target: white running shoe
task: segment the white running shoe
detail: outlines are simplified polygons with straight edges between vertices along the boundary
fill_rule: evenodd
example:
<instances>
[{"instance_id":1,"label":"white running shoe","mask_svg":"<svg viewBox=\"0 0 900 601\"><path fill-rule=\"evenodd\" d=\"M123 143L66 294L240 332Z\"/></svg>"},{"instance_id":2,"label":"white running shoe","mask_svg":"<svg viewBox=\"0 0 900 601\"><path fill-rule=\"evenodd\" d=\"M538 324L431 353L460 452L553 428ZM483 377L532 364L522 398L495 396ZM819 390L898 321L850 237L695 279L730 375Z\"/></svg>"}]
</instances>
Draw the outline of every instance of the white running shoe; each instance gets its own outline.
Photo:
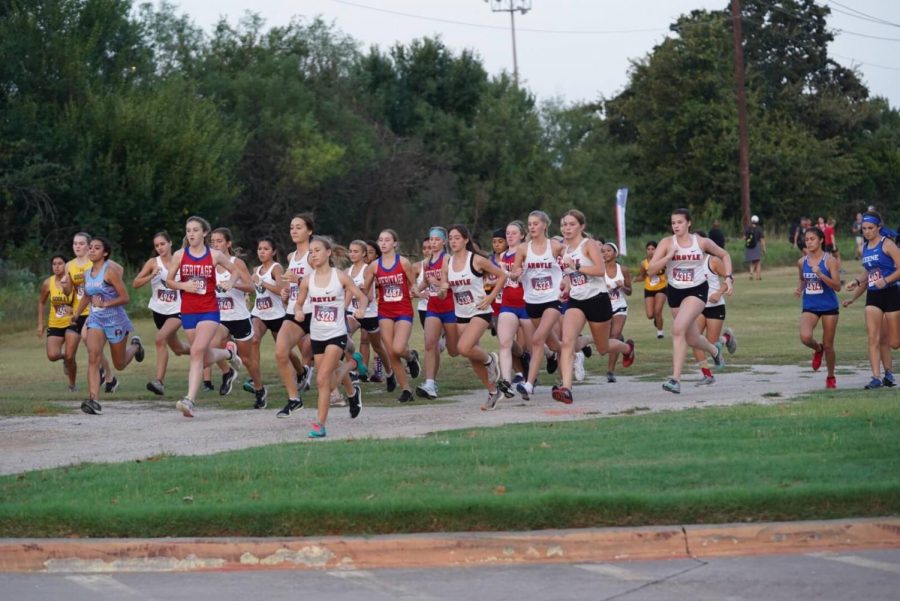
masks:
<instances>
[{"instance_id":1,"label":"white running shoe","mask_svg":"<svg viewBox=\"0 0 900 601\"><path fill-rule=\"evenodd\" d=\"M584 381L585 377L585 367L584 369L585 356L583 352L579 351L574 354L574 377L576 381L580 382Z\"/></svg>"},{"instance_id":2,"label":"white running shoe","mask_svg":"<svg viewBox=\"0 0 900 601\"><path fill-rule=\"evenodd\" d=\"M232 341L228 341L224 348L230 352L230 356L228 360L231 366L236 372L240 370L243 365L242 361L238 354L237 349L236 343Z\"/></svg>"},{"instance_id":3,"label":"white running shoe","mask_svg":"<svg viewBox=\"0 0 900 601\"><path fill-rule=\"evenodd\" d=\"M184 417L193 418L194 416L194 405L192 400L186 397L176 403L176 409L182 412Z\"/></svg>"},{"instance_id":4,"label":"white running shoe","mask_svg":"<svg viewBox=\"0 0 900 601\"><path fill-rule=\"evenodd\" d=\"M489 355L490 359L490 363L486 365L487 371L487 375L489 382L494 383L498 381L500 377L499 368L499 358L496 352L490 352Z\"/></svg>"}]
</instances>

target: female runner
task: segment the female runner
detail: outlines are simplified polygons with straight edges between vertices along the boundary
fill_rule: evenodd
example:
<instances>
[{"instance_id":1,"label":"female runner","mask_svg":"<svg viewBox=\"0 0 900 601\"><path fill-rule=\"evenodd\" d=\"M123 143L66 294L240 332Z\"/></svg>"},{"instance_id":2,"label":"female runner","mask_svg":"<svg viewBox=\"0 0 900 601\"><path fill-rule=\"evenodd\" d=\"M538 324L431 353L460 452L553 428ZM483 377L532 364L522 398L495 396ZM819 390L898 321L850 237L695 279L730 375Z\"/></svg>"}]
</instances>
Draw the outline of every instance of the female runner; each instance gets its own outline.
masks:
<instances>
[{"instance_id":1,"label":"female runner","mask_svg":"<svg viewBox=\"0 0 900 601\"><path fill-rule=\"evenodd\" d=\"M182 324L190 344L190 364L187 395L175 404L185 417L194 418L195 399L202 383L204 367L224 359L230 361L234 370L242 366L234 342L228 342L225 349L214 348L214 340L220 324L220 316L216 293L216 269L219 265L236 276L236 268L227 255L208 246L207 241L211 228L206 220L197 216L190 216L185 224L186 242L185 247L175 252L171 260L166 280L166 287L181 291L181 304ZM222 282L221 288L228 290L237 278Z\"/></svg>"},{"instance_id":2,"label":"female runner","mask_svg":"<svg viewBox=\"0 0 900 601\"><path fill-rule=\"evenodd\" d=\"M623 340L622 334L628 314L628 306L626 296L630 296L632 292L632 280L628 268L622 266L617 262L618 254L618 248L615 244L610 242L602 245L601 252L605 265L606 271L605 279L612 309L612 314L609 337L616 340ZM615 368L619 353L610 350L608 360L607 383L616 383Z\"/></svg>"},{"instance_id":3,"label":"female runner","mask_svg":"<svg viewBox=\"0 0 900 601\"><path fill-rule=\"evenodd\" d=\"M667 281L666 297L673 314L673 376L663 384L663 389L676 394L680 393L680 380L688 347L697 348L712 356L716 366L721 369L725 364L723 353L724 345L720 342L713 344L700 334L696 322L698 316L702 313L707 301L709 288L704 267L704 257L707 253L720 258L725 266L725 294L730 296L733 291L733 275L730 255L708 238L702 238L690 232L691 218L688 210L681 208L672 212L671 219L673 236L662 239L648 266L647 272L655 273L665 266Z\"/></svg>"},{"instance_id":4,"label":"female runner","mask_svg":"<svg viewBox=\"0 0 900 601\"><path fill-rule=\"evenodd\" d=\"M362 290L369 300L362 318L357 319L354 315L358 307L355 297L351 297L350 302L348 332L351 337L357 329L361 329L367 336L370 347L383 362L389 361L388 353L384 346L381 335L377 311L377 307L373 301L374 291L371 286L367 289L363 289L368 265L366 261L367 249L366 243L361 240L355 240L350 243L348 255L351 261L351 266L347 269L347 274L356 286ZM363 360L362 365L366 365L367 361Z\"/></svg>"},{"instance_id":5,"label":"female runner","mask_svg":"<svg viewBox=\"0 0 900 601\"><path fill-rule=\"evenodd\" d=\"M125 311L129 296L122 278L123 270L120 265L110 260L111 246L106 239L97 237L91 241L88 252L92 267L84 272L84 294L72 313L80 315L85 306L92 304L86 324L86 343L89 355L88 383L89 399L81 404L82 412L95 415L103 414L98 400L100 383L100 362L103 348L108 342L115 369L122 371L133 359L140 363L144 358L144 349L139 336L132 336L126 345L127 336L135 330Z\"/></svg>"},{"instance_id":6,"label":"female runner","mask_svg":"<svg viewBox=\"0 0 900 601\"><path fill-rule=\"evenodd\" d=\"M458 342L459 336L453 296L439 291L446 290L446 272L444 268L450 257L446 252L447 240L447 230L436 225L429 230L430 256L423 263L424 278L418 290L427 291L428 297L424 325L425 382L416 387L416 393L420 398L437 399L437 377L440 355L440 337L445 337L448 354L452 357L458 356Z\"/></svg>"},{"instance_id":7,"label":"female runner","mask_svg":"<svg viewBox=\"0 0 900 601\"><path fill-rule=\"evenodd\" d=\"M524 290L519 280L511 277L518 250L525 237L526 227L520 220L514 220L507 225L505 232L508 250L500 255L499 263L501 268L507 276L500 294L502 295L500 311L497 317L497 326L501 377L498 381L498 386L506 398L512 398L513 394L512 386L513 380L514 357L517 353L521 355L523 349L531 348L535 326L527 315ZM526 357L520 357L522 371L527 371L530 363ZM523 337L523 344L521 348L517 348L516 338L520 329Z\"/></svg>"},{"instance_id":8,"label":"female runner","mask_svg":"<svg viewBox=\"0 0 900 601\"><path fill-rule=\"evenodd\" d=\"M339 365L348 341L345 313L345 291L350 293L357 302L357 308L353 316L362 321L369 299L353 282L347 274L332 266L331 258L333 250L331 242L324 237L316 236L310 241L308 259L311 270L300 283L296 309L299 313L307 302L311 309L308 320L316 369L317 401L317 418L308 434L310 438L322 438L326 436L326 423L329 407L329 397L333 388L347 375L353 364L349 361L339 370ZM361 408L361 393L358 383L348 401L351 418L357 417Z\"/></svg>"},{"instance_id":9,"label":"female runner","mask_svg":"<svg viewBox=\"0 0 900 601\"><path fill-rule=\"evenodd\" d=\"M648 272L647 268L657 248L657 241L649 241L646 245L646 257L641 261L638 279L644 281L644 301L645 313L648 320L652 320L657 331L657 339L664 339L664 324L663 309L666 303L666 297L665 293L667 285L664 268L657 272L652 274Z\"/></svg>"},{"instance_id":10,"label":"female runner","mask_svg":"<svg viewBox=\"0 0 900 601\"><path fill-rule=\"evenodd\" d=\"M77 344L78 338L73 331L68 329L71 324L73 313L74 294L66 267L66 260L64 255L53 255L51 261L52 275L47 278L41 286L37 308L37 335L39 339L46 335L46 351L48 359L52 362L62 360L69 383L68 388L69 392L76 392L77 388L74 369L68 363L63 347ZM48 318L46 333L44 327L44 308L49 299Z\"/></svg>"},{"instance_id":11,"label":"female runner","mask_svg":"<svg viewBox=\"0 0 900 601\"><path fill-rule=\"evenodd\" d=\"M168 275L168 266L172 257L172 240L167 232L161 231L154 235L153 242L157 256L148 260L133 281L133 286L136 290L149 282L151 286L151 293L149 305L157 331L155 338L156 356L156 379L146 384L147 390L162 396L165 391L165 379L168 362L167 345L178 356L190 354L190 347L178 337L177 333L181 326L181 305L179 291L166 287L165 282Z\"/></svg>"},{"instance_id":12,"label":"female runner","mask_svg":"<svg viewBox=\"0 0 900 601\"><path fill-rule=\"evenodd\" d=\"M841 287L838 261L833 255L824 252L824 232L816 227L806 229L804 236L807 254L798 261L799 283L794 295L802 298L802 310L800 318L800 338L802 343L813 350L812 369L818 372L824 355L827 367L826 388L836 389L834 340L839 316L839 300L837 294ZM814 329L821 320L823 330L821 343L815 340Z\"/></svg>"},{"instance_id":13,"label":"female runner","mask_svg":"<svg viewBox=\"0 0 900 601\"><path fill-rule=\"evenodd\" d=\"M724 291L721 286L721 280L726 274L724 264L719 258L707 255L705 261L706 276L709 287L707 302L702 313L697 319L697 326L700 333L711 343L722 342L730 355L736 351L737 343L731 328L723 327L726 314L725 300L723 296ZM695 348L693 352L695 358L701 366L702 380L696 384L699 386L715 384L715 378L707 363L703 352Z\"/></svg>"},{"instance_id":14,"label":"female runner","mask_svg":"<svg viewBox=\"0 0 900 601\"><path fill-rule=\"evenodd\" d=\"M881 375L882 356L886 347L897 349L900 345L900 271L900 250L892 239L896 234L883 226L880 214L875 211L867 211L863 214L862 231L864 240L862 262L865 272L847 284L847 290L855 291L853 297L843 303L846 308L866 291L866 307L865 312L868 341L868 352L872 374L871 381L863 388L872 389L895 385L893 373L886 371L883 379ZM867 284L863 287L863 278Z\"/></svg>"}]
</instances>

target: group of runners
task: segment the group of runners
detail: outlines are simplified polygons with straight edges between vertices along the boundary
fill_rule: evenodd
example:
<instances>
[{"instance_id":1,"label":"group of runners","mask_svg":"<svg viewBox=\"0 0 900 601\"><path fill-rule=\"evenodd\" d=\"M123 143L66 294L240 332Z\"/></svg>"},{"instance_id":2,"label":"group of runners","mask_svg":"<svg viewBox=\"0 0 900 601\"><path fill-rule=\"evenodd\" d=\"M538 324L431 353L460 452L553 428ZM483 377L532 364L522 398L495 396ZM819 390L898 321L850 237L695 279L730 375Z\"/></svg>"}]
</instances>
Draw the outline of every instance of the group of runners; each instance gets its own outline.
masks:
<instances>
[{"instance_id":1,"label":"group of runners","mask_svg":"<svg viewBox=\"0 0 900 601\"><path fill-rule=\"evenodd\" d=\"M171 237L163 231L153 237L156 256L147 261L133 281L134 288L151 285L150 304L156 328L156 374L146 387L159 396L165 393L169 352L191 358L186 394L175 405L185 417L193 417L199 390L212 388L210 369L217 365L222 373L221 395L229 393L242 366L250 376L243 386L255 395L255 408L266 409L269 394L261 373L260 344L267 331L275 339L275 363L288 400L276 417L289 417L303 405L301 394L315 377L318 413L308 436L323 438L330 405L345 405L354 419L362 408L361 381L384 381L389 392L400 389L398 402L438 398L441 354L465 357L486 392L482 410L493 410L501 398L534 396L542 365L561 382L550 390L555 401L573 403L573 381L584 380L584 360L594 352L607 356L607 382L614 382L618 358L627 369L635 360L635 342L622 336L633 286L630 271L619 264L616 244L588 236L584 214L572 209L559 219L560 237L549 238L550 216L534 210L524 223L517 220L494 232L491 253L479 250L466 226L432 227L421 243L422 260L413 262L399 253L400 242L395 231L384 229L375 241L354 240L345 247L318 233L312 214L297 214L289 224L294 249L281 261L272 238L257 240L258 266L251 270L235 253L228 228L213 229L201 216L187 219L183 244L175 251ZM129 301L121 266L111 260L109 242L79 232L73 240L74 260L53 256L53 273L42 286L38 307L38 334L44 336L44 306L50 302L46 333L48 359L63 362L71 391L76 389L76 351L83 336L88 349L88 399L81 404L85 413L100 414L99 391L114 392L119 383L103 353L106 345L116 371L144 358L145 350L124 310ZM643 280L646 316L664 339L663 305L670 305L673 373L662 388L678 394L689 348L702 370L701 386L716 382L711 370L725 366L724 350L735 351L735 334L724 326L726 297L733 293L731 256L711 240L692 231L689 211L680 208L671 215L672 236L647 244L638 279ZM878 214L865 213L863 274L847 286L856 293L846 306L868 290L866 316L873 376L867 388L893 384L889 350L900 342L900 253L893 241L881 234ZM818 369L824 356L828 369L827 387L834 387L834 334L838 314L836 291L841 286L834 258L823 251L821 230L806 231L808 253L800 262L801 341L814 350L813 368ZM416 313L424 332L424 362L409 344ZM487 330L497 337L498 352L487 352L480 343ZM822 341L814 340L813 328L822 321Z\"/></svg>"}]
</instances>

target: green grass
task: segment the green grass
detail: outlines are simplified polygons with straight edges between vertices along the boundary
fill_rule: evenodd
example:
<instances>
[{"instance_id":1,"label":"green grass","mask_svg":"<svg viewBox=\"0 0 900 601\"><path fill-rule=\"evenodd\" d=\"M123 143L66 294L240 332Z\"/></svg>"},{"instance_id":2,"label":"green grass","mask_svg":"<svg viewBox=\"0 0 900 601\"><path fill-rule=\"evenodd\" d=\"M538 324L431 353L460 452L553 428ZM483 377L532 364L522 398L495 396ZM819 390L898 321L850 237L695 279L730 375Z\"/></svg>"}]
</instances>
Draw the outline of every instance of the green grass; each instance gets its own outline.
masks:
<instances>
[{"instance_id":1,"label":"green grass","mask_svg":"<svg viewBox=\"0 0 900 601\"><path fill-rule=\"evenodd\" d=\"M127 464L81 465L0 478L0 536L270 536L526 529L830 518L895 514L900 508L900 409L895 396L843 391L773 406L740 406L552 424L534 424L438 433L422 439L337 441L277 445L204 457L163 456Z\"/></svg>"}]
</instances>

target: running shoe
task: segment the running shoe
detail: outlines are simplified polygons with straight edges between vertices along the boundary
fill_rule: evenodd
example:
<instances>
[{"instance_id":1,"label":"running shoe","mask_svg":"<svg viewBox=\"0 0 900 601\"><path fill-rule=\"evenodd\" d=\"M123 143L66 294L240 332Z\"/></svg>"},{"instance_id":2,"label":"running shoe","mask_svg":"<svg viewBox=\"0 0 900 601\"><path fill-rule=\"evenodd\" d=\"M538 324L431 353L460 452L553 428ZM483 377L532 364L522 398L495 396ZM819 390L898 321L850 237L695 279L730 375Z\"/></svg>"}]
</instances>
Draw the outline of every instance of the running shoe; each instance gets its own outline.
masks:
<instances>
[{"instance_id":1,"label":"running shoe","mask_svg":"<svg viewBox=\"0 0 900 601\"><path fill-rule=\"evenodd\" d=\"M267 406L267 388L264 386L259 390L254 391L255 397L254 409L265 409Z\"/></svg>"},{"instance_id":2,"label":"running shoe","mask_svg":"<svg viewBox=\"0 0 900 601\"><path fill-rule=\"evenodd\" d=\"M616 383L617 381L615 374L612 372L607 372L606 376L607 378L607 382L610 383Z\"/></svg>"},{"instance_id":3,"label":"running shoe","mask_svg":"<svg viewBox=\"0 0 900 601\"><path fill-rule=\"evenodd\" d=\"M495 409L498 401L502 394L498 387L492 392L489 391L487 401L481 407L481 411L491 411Z\"/></svg>"},{"instance_id":4,"label":"running shoe","mask_svg":"<svg viewBox=\"0 0 900 601\"><path fill-rule=\"evenodd\" d=\"M826 378L826 389L835 389L837 388L836 383L836 377L830 376Z\"/></svg>"},{"instance_id":5,"label":"running shoe","mask_svg":"<svg viewBox=\"0 0 900 601\"><path fill-rule=\"evenodd\" d=\"M731 328L727 327L724 330L724 334L726 347L730 355L732 355L736 352L737 348L737 343L736 338Z\"/></svg>"},{"instance_id":6,"label":"running shoe","mask_svg":"<svg viewBox=\"0 0 900 601\"><path fill-rule=\"evenodd\" d=\"M387 392L393 392L396 388L398 384L397 383L396 375L392 372L392 373L386 376L386 384Z\"/></svg>"},{"instance_id":7,"label":"running shoe","mask_svg":"<svg viewBox=\"0 0 900 601\"><path fill-rule=\"evenodd\" d=\"M696 386L702 386L713 385L716 381L714 376L710 375L704 375L702 379L698 382L697 382Z\"/></svg>"},{"instance_id":8,"label":"running shoe","mask_svg":"<svg viewBox=\"0 0 900 601\"><path fill-rule=\"evenodd\" d=\"M552 392L552 398L557 401L566 404L573 404L573 397L571 392L568 388L564 387L558 387L554 386Z\"/></svg>"},{"instance_id":9,"label":"running shoe","mask_svg":"<svg viewBox=\"0 0 900 601\"><path fill-rule=\"evenodd\" d=\"M145 357L145 350L143 346L142 341L140 337L135 335L130 340L130 344L137 347L134 356L135 361L139 362L139 363L143 361Z\"/></svg>"},{"instance_id":10,"label":"running shoe","mask_svg":"<svg viewBox=\"0 0 900 601\"><path fill-rule=\"evenodd\" d=\"M243 381L242 385L242 389L247 392L253 394L256 392L253 382L252 378L248 378Z\"/></svg>"},{"instance_id":11,"label":"running shoe","mask_svg":"<svg viewBox=\"0 0 900 601\"><path fill-rule=\"evenodd\" d=\"M883 384L881 379L874 377L872 377L869 383L863 387L866 389L875 389L882 388Z\"/></svg>"},{"instance_id":12,"label":"running shoe","mask_svg":"<svg viewBox=\"0 0 900 601\"><path fill-rule=\"evenodd\" d=\"M298 392L306 392L310 390L311 384L315 370L314 366L305 366L305 368L302 381L298 388Z\"/></svg>"},{"instance_id":13,"label":"running shoe","mask_svg":"<svg viewBox=\"0 0 900 601\"><path fill-rule=\"evenodd\" d=\"M521 395L522 399L526 401L530 400L530 396L535 391L533 386L530 382L524 381L516 384L516 388L517 392Z\"/></svg>"},{"instance_id":14,"label":"running shoe","mask_svg":"<svg viewBox=\"0 0 900 601\"><path fill-rule=\"evenodd\" d=\"M426 381L416 387L416 395L421 398L433 400L437 398L437 391L434 383L430 381Z\"/></svg>"},{"instance_id":15,"label":"running shoe","mask_svg":"<svg viewBox=\"0 0 900 601\"><path fill-rule=\"evenodd\" d=\"M367 381L370 383L380 383L384 382L384 379L382 374L375 373L375 374L369 376Z\"/></svg>"},{"instance_id":16,"label":"running shoe","mask_svg":"<svg viewBox=\"0 0 900 601\"><path fill-rule=\"evenodd\" d=\"M194 411L194 404L192 400L186 397L181 400L176 402L176 409L182 412L183 416L188 418L192 418L195 416Z\"/></svg>"},{"instance_id":17,"label":"running shoe","mask_svg":"<svg viewBox=\"0 0 900 601\"><path fill-rule=\"evenodd\" d=\"M725 367L724 346L721 342L716 342L715 345L716 349L716 353L713 357L714 365L718 371Z\"/></svg>"},{"instance_id":18,"label":"running shoe","mask_svg":"<svg viewBox=\"0 0 900 601\"><path fill-rule=\"evenodd\" d=\"M203 384L202 391L205 392L211 392L215 390L214 386L210 380L206 380Z\"/></svg>"},{"instance_id":19,"label":"running shoe","mask_svg":"<svg viewBox=\"0 0 900 601\"><path fill-rule=\"evenodd\" d=\"M513 390L512 385L506 380L501 378L497 382L497 388L501 391L505 398L512 398L515 394Z\"/></svg>"},{"instance_id":20,"label":"running shoe","mask_svg":"<svg viewBox=\"0 0 900 601\"><path fill-rule=\"evenodd\" d=\"M78 386L73 384L68 386L68 392L73 393L78 392Z\"/></svg>"},{"instance_id":21,"label":"running shoe","mask_svg":"<svg viewBox=\"0 0 900 601\"><path fill-rule=\"evenodd\" d=\"M411 378L415 379L419 377L421 369L418 353L415 349L410 350L411 359L407 361L407 367Z\"/></svg>"},{"instance_id":22,"label":"running shoe","mask_svg":"<svg viewBox=\"0 0 900 601\"><path fill-rule=\"evenodd\" d=\"M886 370L883 380L882 379L883 386L888 387L892 387L896 386L894 375L890 370Z\"/></svg>"},{"instance_id":23,"label":"running shoe","mask_svg":"<svg viewBox=\"0 0 900 601\"><path fill-rule=\"evenodd\" d=\"M362 398L361 389L358 385L354 387L354 394L346 398L349 406L349 412L352 419L356 418L360 413L362 406Z\"/></svg>"},{"instance_id":24,"label":"running shoe","mask_svg":"<svg viewBox=\"0 0 900 601\"><path fill-rule=\"evenodd\" d=\"M225 372L222 376L222 383L219 390L219 394L222 396L226 396L232 392L234 380L236 379L237 373L234 368L230 368L228 372Z\"/></svg>"},{"instance_id":25,"label":"running shoe","mask_svg":"<svg viewBox=\"0 0 900 601\"><path fill-rule=\"evenodd\" d=\"M359 377L367 377L368 369L366 364L363 359L363 356L357 351L352 354L352 357L356 363L357 368L356 371Z\"/></svg>"},{"instance_id":26,"label":"running shoe","mask_svg":"<svg viewBox=\"0 0 900 601\"><path fill-rule=\"evenodd\" d=\"M811 364L813 371L818 371L820 368L822 363L824 352L824 348L818 351L814 351L814 352Z\"/></svg>"},{"instance_id":27,"label":"running shoe","mask_svg":"<svg viewBox=\"0 0 900 601\"><path fill-rule=\"evenodd\" d=\"M676 394L680 394L681 390L680 389L680 383L676 380L671 378L665 382L662 386L663 389L669 392Z\"/></svg>"},{"instance_id":28,"label":"running shoe","mask_svg":"<svg viewBox=\"0 0 900 601\"><path fill-rule=\"evenodd\" d=\"M240 370L243 365L243 363L237 351L237 346L235 342L230 341L225 344L225 349L230 352L229 362L234 370L236 371Z\"/></svg>"},{"instance_id":29,"label":"running shoe","mask_svg":"<svg viewBox=\"0 0 900 601\"><path fill-rule=\"evenodd\" d=\"M88 399L81 404L81 409L84 413L94 415L102 415L102 407L96 400L92 399Z\"/></svg>"},{"instance_id":30,"label":"running shoe","mask_svg":"<svg viewBox=\"0 0 900 601\"><path fill-rule=\"evenodd\" d=\"M152 392L158 395L164 395L164 385L162 381L157 379L150 382L148 382L146 386L147 390Z\"/></svg>"},{"instance_id":31,"label":"running shoe","mask_svg":"<svg viewBox=\"0 0 900 601\"><path fill-rule=\"evenodd\" d=\"M582 347L581 352L583 353L586 358L590 358L592 356L593 352L593 348L589 344Z\"/></svg>"},{"instance_id":32,"label":"running shoe","mask_svg":"<svg viewBox=\"0 0 900 601\"><path fill-rule=\"evenodd\" d=\"M290 417L292 413L298 410L303 407L303 401L299 398L294 399L289 399L283 409L279 411L276 415L277 418L286 418Z\"/></svg>"},{"instance_id":33,"label":"running shoe","mask_svg":"<svg viewBox=\"0 0 900 601\"><path fill-rule=\"evenodd\" d=\"M402 403L406 403L410 402L414 400L414 396L410 390L404 389L401 393L400 397L398 398L398 402Z\"/></svg>"},{"instance_id":34,"label":"running shoe","mask_svg":"<svg viewBox=\"0 0 900 601\"><path fill-rule=\"evenodd\" d=\"M110 394L115 393L119 386L119 382L115 375L111 381L105 383L105 388L104 386L105 393Z\"/></svg>"},{"instance_id":35,"label":"running shoe","mask_svg":"<svg viewBox=\"0 0 900 601\"><path fill-rule=\"evenodd\" d=\"M623 356L622 364L624 368L628 368L634 363L635 359L635 344L633 339L629 339L624 342L629 346L629 352Z\"/></svg>"},{"instance_id":36,"label":"running shoe","mask_svg":"<svg viewBox=\"0 0 900 601\"><path fill-rule=\"evenodd\" d=\"M664 337L664 332L662 331L658 331L657 334L657 339L663 339Z\"/></svg>"},{"instance_id":37,"label":"running shoe","mask_svg":"<svg viewBox=\"0 0 900 601\"><path fill-rule=\"evenodd\" d=\"M511 384L515 385L524 382L525 378L523 374L520 372L516 372L512 380Z\"/></svg>"},{"instance_id":38,"label":"running shoe","mask_svg":"<svg viewBox=\"0 0 900 601\"><path fill-rule=\"evenodd\" d=\"M311 424L311 428L308 434L308 438L322 438L326 437L326 430L324 425L318 422L314 422Z\"/></svg>"},{"instance_id":39,"label":"running shoe","mask_svg":"<svg viewBox=\"0 0 900 601\"><path fill-rule=\"evenodd\" d=\"M500 378L499 361L498 355L494 352L489 352L489 362L486 366L487 370L487 377L489 382L494 383Z\"/></svg>"},{"instance_id":40,"label":"running shoe","mask_svg":"<svg viewBox=\"0 0 900 601\"><path fill-rule=\"evenodd\" d=\"M558 356L555 352L546 357L546 369L548 374L552 374L556 372L558 368Z\"/></svg>"},{"instance_id":41,"label":"running shoe","mask_svg":"<svg viewBox=\"0 0 900 601\"><path fill-rule=\"evenodd\" d=\"M576 381L580 382L584 381L585 377L585 371L584 364L586 355L581 351L575 353L574 358L574 377Z\"/></svg>"},{"instance_id":42,"label":"running shoe","mask_svg":"<svg viewBox=\"0 0 900 601\"><path fill-rule=\"evenodd\" d=\"M335 389L331 392L329 399L329 407L342 407L347 406L347 402L339 390Z\"/></svg>"}]
</instances>

